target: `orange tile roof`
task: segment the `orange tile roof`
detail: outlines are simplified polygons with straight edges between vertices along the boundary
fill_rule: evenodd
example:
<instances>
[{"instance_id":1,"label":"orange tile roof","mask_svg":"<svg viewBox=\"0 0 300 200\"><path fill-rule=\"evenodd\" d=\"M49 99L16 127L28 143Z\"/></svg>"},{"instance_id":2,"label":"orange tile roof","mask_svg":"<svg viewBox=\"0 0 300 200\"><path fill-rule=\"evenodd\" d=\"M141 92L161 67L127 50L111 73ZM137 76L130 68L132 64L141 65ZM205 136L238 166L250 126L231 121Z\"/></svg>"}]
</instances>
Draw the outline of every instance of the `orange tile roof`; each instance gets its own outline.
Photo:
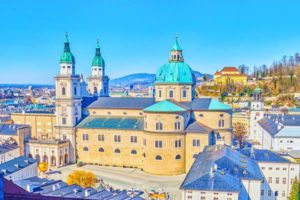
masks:
<instances>
[{"instance_id":1,"label":"orange tile roof","mask_svg":"<svg viewBox=\"0 0 300 200\"><path fill-rule=\"evenodd\" d=\"M225 67L220 71L225 72L227 71L228 72L239 72L239 70L235 67Z\"/></svg>"}]
</instances>

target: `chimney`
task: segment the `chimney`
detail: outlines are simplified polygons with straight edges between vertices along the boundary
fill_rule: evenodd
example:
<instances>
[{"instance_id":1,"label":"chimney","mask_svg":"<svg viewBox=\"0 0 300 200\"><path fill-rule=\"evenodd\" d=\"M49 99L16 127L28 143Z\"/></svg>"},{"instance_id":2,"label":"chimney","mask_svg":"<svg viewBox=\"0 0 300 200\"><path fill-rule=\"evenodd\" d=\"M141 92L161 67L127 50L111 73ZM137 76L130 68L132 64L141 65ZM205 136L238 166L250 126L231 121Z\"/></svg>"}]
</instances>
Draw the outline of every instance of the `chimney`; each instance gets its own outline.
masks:
<instances>
[{"instance_id":1,"label":"chimney","mask_svg":"<svg viewBox=\"0 0 300 200\"><path fill-rule=\"evenodd\" d=\"M91 193L90 189L86 189L85 191L84 189L84 197L87 197L91 195Z\"/></svg>"},{"instance_id":2,"label":"chimney","mask_svg":"<svg viewBox=\"0 0 300 200\"><path fill-rule=\"evenodd\" d=\"M52 185L52 191L55 191L56 189L56 184Z\"/></svg>"}]
</instances>

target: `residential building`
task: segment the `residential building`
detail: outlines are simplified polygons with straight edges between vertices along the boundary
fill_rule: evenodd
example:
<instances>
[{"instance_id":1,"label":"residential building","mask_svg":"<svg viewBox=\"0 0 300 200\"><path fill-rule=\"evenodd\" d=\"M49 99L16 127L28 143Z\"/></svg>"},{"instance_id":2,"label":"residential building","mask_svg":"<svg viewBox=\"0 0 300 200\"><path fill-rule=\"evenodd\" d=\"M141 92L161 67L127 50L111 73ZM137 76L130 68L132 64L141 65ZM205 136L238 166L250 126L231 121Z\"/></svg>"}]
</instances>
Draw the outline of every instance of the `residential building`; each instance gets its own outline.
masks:
<instances>
[{"instance_id":1,"label":"residential building","mask_svg":"<svg viewBox=\"0 0 300 200\"><path fill-rule=\"evenodd\" d=\"M9 140L0 144L0 164L1 164L8 161L18 157L20 156L20 152L19 148L20 148L14 140Z\"/></svg>"}]
</instances>

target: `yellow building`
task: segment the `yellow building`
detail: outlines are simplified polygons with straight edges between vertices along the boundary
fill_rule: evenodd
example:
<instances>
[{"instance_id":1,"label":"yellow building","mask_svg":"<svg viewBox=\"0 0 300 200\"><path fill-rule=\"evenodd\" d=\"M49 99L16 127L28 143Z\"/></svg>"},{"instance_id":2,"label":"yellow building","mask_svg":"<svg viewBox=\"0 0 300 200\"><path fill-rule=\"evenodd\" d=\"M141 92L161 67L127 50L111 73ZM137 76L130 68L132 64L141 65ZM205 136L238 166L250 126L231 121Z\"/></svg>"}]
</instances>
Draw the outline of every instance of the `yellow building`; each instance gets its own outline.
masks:
<instances>
[{"instance_id":1,"label":"yellow building","mask_svg":"<svg viewBox=\"0 0 300 200\"><path fill-rule=\"evenodd\" d=\"M247 76L243 74L235 67L224 67L221 71L217 71L214 75L214 80L215 84L225 85L227 83L238 83L243 85L247 85Z\"/></svg>"},{"instance_id":2,"label":"yellow building","mask_svg":"<svg viewBox=\"0 0 300 200\"><path fill-rule=\"evenodd\" d=\"M78 161L91 164L139 168L151 174L166 175L174 175L186 173L189 169L194 161L195 156L202 151L205 146L214 144L218 142L224 143L230 145L232 128L231 115L232 109L228 106L213 99L209 98L195 98L195 79L190 66L184 63L183 55L176 38L176 42L171 51L169 62L161 67L156 74L155 89L155 98L137 98L129 97L125 98L103 97L99 98L88 107L89 115L77 125L76 136Z\"/></svg>"},{"instance_id":3,"label":"yellow building","mask_svg":"<svg viewBox=\"0 0 300 200\"><path fill-rule=\"evenodd\" d=\"M89 79L89 85L84 84L80 76L75 74L75 59L70 50L68 38L66 38L64 52L60 59L60 73L55 77L56 83L56 114L35 114L29 113L15 114L11 115L15 123L29 124L32 129L31 139L26 145L26 154L49 163L49 166L60 166L78 161L91 164L139 168L151 174L166 175L186 174L194 161L195 156L203 150L205 146L218 143L231 144L232 130L232 111L231 107L211 98L195 98L195 79L192 68L184 62L182 52L177 40L171 51L169 62L161 66L157 72L155 84L155 97L151 98L125 97L109 97L108 90L108 78L102 73L105 65L98 46L92 63L91 74L98 77L97 79ZM84 96L85 90L91 91L89 97Z\"/></svg>"},{"instance_id":4,"label":"yellow building","mask_svg":"<svg viewBox=\"0 0 300 200\"><path fill-rule=\"evenodd\" d=\"M244 112L236 112L238 113L233 113L232 117L232 121L233 127L238 123L242 125L245 129L247 133L248 136L250 132L250 113Z\"/></svg>"}]
</instances>

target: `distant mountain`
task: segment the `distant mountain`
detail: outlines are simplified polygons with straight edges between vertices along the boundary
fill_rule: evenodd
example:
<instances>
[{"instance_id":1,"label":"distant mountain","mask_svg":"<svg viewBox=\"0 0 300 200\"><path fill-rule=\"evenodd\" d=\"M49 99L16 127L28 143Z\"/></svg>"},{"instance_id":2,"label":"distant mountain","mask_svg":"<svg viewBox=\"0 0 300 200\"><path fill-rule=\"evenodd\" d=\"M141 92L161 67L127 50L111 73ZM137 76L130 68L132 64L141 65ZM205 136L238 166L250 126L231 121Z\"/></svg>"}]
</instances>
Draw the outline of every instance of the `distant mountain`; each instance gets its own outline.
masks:
<instances>
[{"instance_id":1,"label":"distant mountain","mask_svg":"<svg viewBox=\"0 0 300 200\"><path fill-rule=\"evenodd\" d=\"M143 73L135 73L137 74L132 74L124 76L119 78L113 79L110 81L110 85L116 87L127 87L131 85L133 86L138 85L147 87L146 86L152 85L155 80L155 74ZM193 71L194 74L197 80L197 81L204 76L204 74L197 71ZM208 74L209 78L212 78L212 75Z\"/></svg>"}]
</instances>

